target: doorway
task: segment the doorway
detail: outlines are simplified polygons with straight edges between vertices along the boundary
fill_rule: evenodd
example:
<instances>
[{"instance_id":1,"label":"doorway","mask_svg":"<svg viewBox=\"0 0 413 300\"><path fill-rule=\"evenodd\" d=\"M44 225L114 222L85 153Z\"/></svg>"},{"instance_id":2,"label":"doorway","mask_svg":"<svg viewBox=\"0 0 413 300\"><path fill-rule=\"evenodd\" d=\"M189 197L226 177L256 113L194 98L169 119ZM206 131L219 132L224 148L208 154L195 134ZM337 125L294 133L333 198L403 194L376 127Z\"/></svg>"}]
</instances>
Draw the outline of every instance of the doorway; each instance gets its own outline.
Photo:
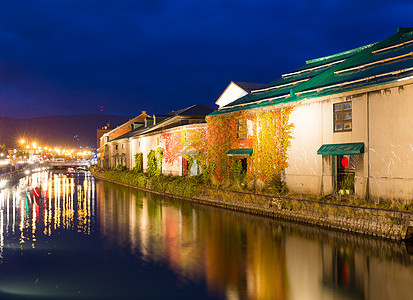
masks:
<instances>
[{"instance_id":1,"label":"doorway","mask_svg":"<svg viewBox=\"0 0 413 300\"><path fill-rule=\"evenodd\" d=\"M337 155L336 157L337 161L336 166L337 164L337 168L336 175L337 173L336 184L336 190L339 194L346 195L354 194L354 189L355 165L355 155Z\"/></svg>"}]
</instances>

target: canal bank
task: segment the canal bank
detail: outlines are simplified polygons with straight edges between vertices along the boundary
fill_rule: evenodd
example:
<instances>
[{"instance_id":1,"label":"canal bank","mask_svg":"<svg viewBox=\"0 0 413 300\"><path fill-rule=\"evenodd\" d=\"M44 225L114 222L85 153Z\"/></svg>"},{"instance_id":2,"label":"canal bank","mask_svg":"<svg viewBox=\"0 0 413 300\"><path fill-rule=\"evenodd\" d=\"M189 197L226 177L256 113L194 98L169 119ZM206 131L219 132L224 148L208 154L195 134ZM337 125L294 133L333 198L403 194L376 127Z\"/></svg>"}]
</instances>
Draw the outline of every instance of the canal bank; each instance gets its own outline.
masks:
<instances>
[{"instance_id":1,"label":"canal bank","mask_svg":"<svg viewBox=\"0 0 413 300\"><path fill-rule=\"evenodd\" d=\"M297 199L235 191L224 190L211 188L202 188L197 190L198 192L196 196L185 196L172 193L167 189L163 192L148 188L151 184L145 184L145 188L105 177L105 173L97 170L92 170L92 174L98 179L108 181L173 198L178 198L198 203L259 215L291 221L338 230L350 232L393 240L410 240L413 236L413 214L409 212L396 211L379 208L363 207L309 200Z\"/></svg>"}]
</instances>

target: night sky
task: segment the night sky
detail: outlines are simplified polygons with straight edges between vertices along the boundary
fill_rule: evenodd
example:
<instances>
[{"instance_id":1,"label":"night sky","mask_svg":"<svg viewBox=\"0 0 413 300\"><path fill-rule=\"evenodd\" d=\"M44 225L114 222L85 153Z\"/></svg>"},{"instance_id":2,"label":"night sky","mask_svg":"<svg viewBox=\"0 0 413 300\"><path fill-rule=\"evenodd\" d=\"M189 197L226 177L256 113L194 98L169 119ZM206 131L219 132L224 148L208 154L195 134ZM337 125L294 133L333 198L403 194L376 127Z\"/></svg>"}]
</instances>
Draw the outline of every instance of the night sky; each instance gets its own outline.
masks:
<instances>
[{"instance_id":1,"label":"night sky","mask_svg":"<svg viewBox=\"0 0 413 300\"><path fill-rule=\"evenodd\" d=\"M35 1L3 0L0 5L0 116L24 118L48 115L69 115L101 112L106 114L137 115L142 109L151 113L164 113L199 103L216 109L215 102L231 80L267 83L304 64L306 60L333 54L384 39L395 33L397 27L413 27L413 3L409 1L336 1L214 0L207 1L185 0L118 0L114 1L94 0L39 0Z\"/></svg>"}]
</instances>

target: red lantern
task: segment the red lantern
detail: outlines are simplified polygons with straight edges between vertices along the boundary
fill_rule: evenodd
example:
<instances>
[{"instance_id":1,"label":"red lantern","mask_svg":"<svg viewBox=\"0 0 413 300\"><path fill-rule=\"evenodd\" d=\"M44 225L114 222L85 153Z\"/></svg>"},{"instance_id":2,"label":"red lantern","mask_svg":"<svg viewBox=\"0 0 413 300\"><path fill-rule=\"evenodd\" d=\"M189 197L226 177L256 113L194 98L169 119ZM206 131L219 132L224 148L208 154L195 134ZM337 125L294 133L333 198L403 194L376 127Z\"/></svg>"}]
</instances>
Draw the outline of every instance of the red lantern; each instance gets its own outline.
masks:
<instances>
[{"instance_id":1,"label":"red lantern","mask_svg":"<svg viewBox=\"0 0 413 300\"><path fill-rule=\"evenodd\" d=\"M348 167L349 161L347 157L343 157L341 161L341 163L344 168Z\"/></svg>"}]
</instances>

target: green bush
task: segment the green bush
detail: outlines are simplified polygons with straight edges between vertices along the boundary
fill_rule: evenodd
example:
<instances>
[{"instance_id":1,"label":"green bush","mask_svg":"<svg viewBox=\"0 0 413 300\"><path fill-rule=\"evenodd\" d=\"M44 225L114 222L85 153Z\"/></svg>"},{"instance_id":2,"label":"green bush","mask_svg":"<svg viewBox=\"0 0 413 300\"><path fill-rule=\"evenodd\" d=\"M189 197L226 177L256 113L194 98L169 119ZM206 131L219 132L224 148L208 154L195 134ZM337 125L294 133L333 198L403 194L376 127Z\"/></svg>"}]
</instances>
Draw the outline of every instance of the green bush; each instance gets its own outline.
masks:
<instances>
[{"instance_id":1,"label":"green bush","mask_svg":"<svg viewBox=\"0 0 413 300\"><path fill-rule=\"evenodd\" d=\"M124 183L130 185L144 187L146 187L146 176L143 174L136 174L136 173L124 170L125 171L111 170L113 171L109 171L105 172L105 178L112 181Z\"/></svg>"},{"instance_id":2,"label":"green bush","mask_svg":"<svg viewBox=\"0 0 413 300\"><path fill-rule=\"evenodd\" d=\"M149 176L151 177L155 175L156 169L156 165L155 152L154 150L150 150L150 151L147 155L147 171Z\"/></svg>"},{"instance_id":3,"label":"green bush","mask_svg":"<svg viewBox=\"0 0 413 300\"><path fill-rule=\"evenodd\" d=\"M240 183L244 180L246 173L243 169L241 160L237 159L239 160L235 160L232 166L230 176L232 181L235 181Z\"/></svg>"},{"instance_id":4,"label":"green bush","mask_svg":"<svg viewBox=\"0 0 413 300\"><path fill-rule=\"evenodd\" d=\"M168 183L168 189L169 193L177 195L191 197L195 195L197 190L198 184L192 177L174 177L174 179Z\"/></svg>"},{"instance_id":5,"label":"green bush","mask_svg":"<svg viewBox=\"0 0 413 300\"><path fill-rule=\"evenodd\" d=\"M277 194L286 194L288 191L288 187L284 181L282 181L281 176L278 176L270 183L269 190L271 190Z\"/></svg>"},{"instance_id":6,"label":"green bush","mask_svg":"<svg viewBox=\"0 0 413 300\"><path fill-rule=\"evenodd\" d=\"M149 181L148 186L150 189L155 191L162 192L162 193L167 191L168 184L169 180L167 176L161 175L157 175L149 178L148 181Z\"/></svg>"},{"instance_id":7,"label":"green bush","mask_svg":"<svg viewBox=\"0 0 413 300\"><path fill-rule=\"evenodd\" d=\"M165 192L176 195L190 197L196 195L197 189L203 186L203 176L193 176L189 177L173 176L157 175L150 177L144 173L137 173L129 171L122 171L112 170L105 173L105 177L109 180L143 188L147 188L156 191L164 193Z\"/></svg>"},{"instance_id":8,"label":"green bush","mask_svg":"<svg viewBox=\"0 0 413 300\"><path fill-rule=\"evenodd\" d=\"M147 186L147 182L148 178L145 174L141 173L136 175L137 177L136 185L139 187L144 188L148 187Z\"/></svg>"},{"instance_id":9,"label":"green bush","mask_svg":"<svg viewBox=\"0 0 413 300\"><path fill-rule=\"evenodd\" d=\"M127 168L124 166L120 164L118 165L113 169L116 171L125 171Z\"/></svg>"},{"instance_id":10,"label":"green bush","mask_svg":"<svg viewBox=\"0 0 413 300\"><path fill-rule=\"evenodd\" d=\"M156 175L161 175L162 173L162 168L163 156L163 152L162 148L158 147L155 152L156 166Z\"/></svg>"},{"instance_id":11,"label":"green bush","mask_svg":"<svg viewBox=\"0 0 413 300\"><path fill-rule=\"evenodd\" d=\"M143 153L141 152L137 153L136 152L134 159L135 157L135 163L134 172L138 173L142 173L143 171Z\"/></svg>"}]
</instances>

